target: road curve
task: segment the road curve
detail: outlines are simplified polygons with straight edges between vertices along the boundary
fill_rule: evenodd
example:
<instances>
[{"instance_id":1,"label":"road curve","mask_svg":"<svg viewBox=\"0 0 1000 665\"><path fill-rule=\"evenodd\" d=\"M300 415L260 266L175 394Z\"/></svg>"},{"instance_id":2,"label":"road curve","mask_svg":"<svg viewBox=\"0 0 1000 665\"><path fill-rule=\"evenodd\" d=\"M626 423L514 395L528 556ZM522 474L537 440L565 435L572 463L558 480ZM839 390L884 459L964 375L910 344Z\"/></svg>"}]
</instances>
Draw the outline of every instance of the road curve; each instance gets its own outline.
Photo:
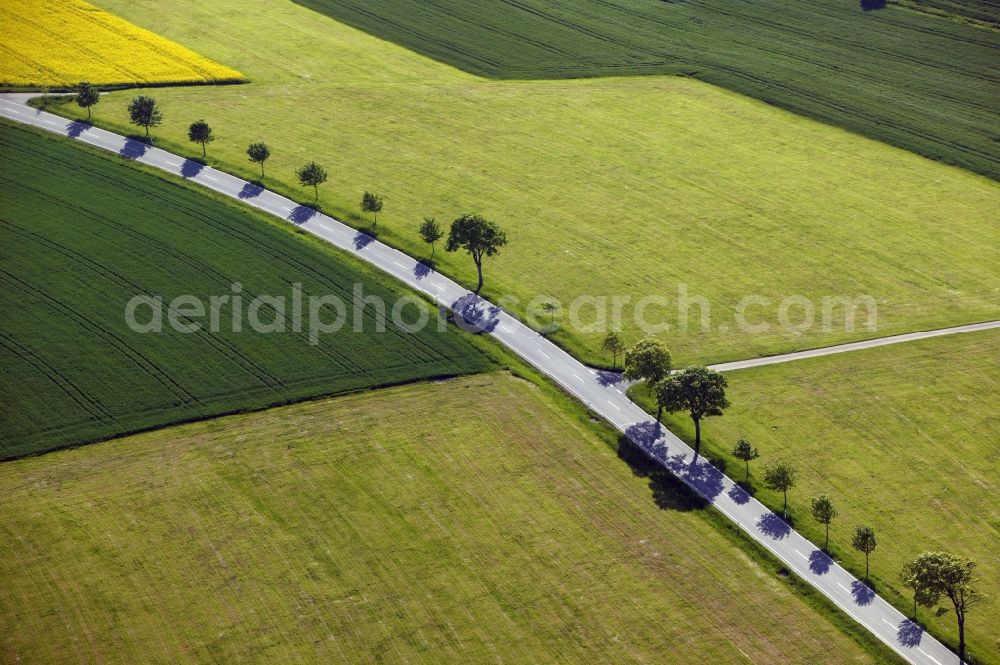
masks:
<instances>
[{"instance_id":1,"label":"road curve","mask_svg":"<svg viewBox=\"0 0 1000 665\"><path fill-rule=\"evenodd\" d=\"M510 315L412 258L340 222L254 184L184 158L107 131L35 110L0 94L0 116L72 138L184 178L280 218L373 265L455 312L457 321L491 335L611 423L654 460L665 466L795 572L907 661L919 665L952 665L958 663L958 657L831 559L705 460L694 457L693 450L628 399L615 382L618 376L592 370Z\"/></svg>"}]
</instances>

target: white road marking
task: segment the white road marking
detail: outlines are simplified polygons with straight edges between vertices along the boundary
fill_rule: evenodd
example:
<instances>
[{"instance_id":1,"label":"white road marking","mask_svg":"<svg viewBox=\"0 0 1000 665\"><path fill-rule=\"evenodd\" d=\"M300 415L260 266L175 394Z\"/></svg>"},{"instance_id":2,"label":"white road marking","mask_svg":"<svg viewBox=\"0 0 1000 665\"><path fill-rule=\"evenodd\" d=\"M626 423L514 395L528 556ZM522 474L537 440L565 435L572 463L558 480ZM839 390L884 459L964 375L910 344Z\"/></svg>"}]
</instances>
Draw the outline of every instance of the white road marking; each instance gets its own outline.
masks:
<instances>
[{"instance_id":1,"label":"white road marking","mask_svg":"<svg viewBox=\"0 0 1000 665\"><path fill-rule=\"evenodd\" d=\"M578 373L573 372L572 375L578 380L583 383L585 383L584 379L577 374Z\"/></svg>"},{"instance_id":2,"label":"white road marking","mask_svg":"<svg viewBox=\"0 0 1000 665\"><path fill-rule=\"evenodd\" d=\"M547 358L551 358L550 356L540 349L537 349L540 354Z\"/></svg>"},{"instance_id":3,"label":"white road marking","mask_svg":"<svg viewBox=\"0 0 1000 665\"><path fill-rule=\"evenodd\" d=\"M405 269L406 267L405 265L397 261L393 261L394 264L400 267Z\"/></svg>"},{"instance_id":4,"label":"white road marking","mask_svg":"<svg viewBox=\"0 0 1000 665\"><path fill-rule=\"evenodd\" d=\"M953 334L957 334L989 329L1000 328L1000 321L994 320L980 323L970 324L919 332L907 333L858 342L849 343L773 356L762 357L707 366L710 369L723 372L797 360L859 350Z\"/></svg>"},{"instance_id":5,"label":"white road marking","mask_svg":"<svg viewBox=\"0 0 1000 665\"><path fill-rule=\"evenodd\" d=\"M882 621L887 625L894 629L896 628L896 626L884 618L882 618Z\"/></svg>"},{"instance_id":6,"label":"white road marking","mask_svg":"<svg viewBox=\"0 0 1000 665\"><path fill-rule=\"evenodd\" d=\"M206 174L205 173L202 177L205 179L210 180L208 181L218 182L217 178L213 176Z\"/></svg>"},{"instance_id":7,"label":"white road marking","mask_svg":"<svg viewBox=\"0 0 1000 665\"><path fill-rule=\"evenodd\" d=\"M617 410L621 412L621 408L609 400L608 403Z\"/></svg>"},{"instance_id":8,"label":"white road marking","mask_svg":"<svg viewBox=\"0 0 1000 665\"><path fill-rule=\"evenodd\" d=\"M938 665L941 665L940 662L925 652L922 648L918 647L916 647L917 651L918 651L926 657L930 659L930 660Z\"/></svg>"},{"instance_id":9,"label":"white road marking","mask_svg":"<svg viewBox=\"0 0 1000 665\"><path fill-rule=\"evenodd\" d=\"M842 584L838 582L837 581L837 585L846 591L849 591L849 589Z\"/></svg>"},{"instance_id":10,"label":"white road marking","mask_svg":"<svg viewBox=\"0 0 1000 665\"><path fill-rule=\"evenodd\" d=\"M794 549L795 552L804 559L809 559L797 549Z\"/></svg>"}]
</instances>

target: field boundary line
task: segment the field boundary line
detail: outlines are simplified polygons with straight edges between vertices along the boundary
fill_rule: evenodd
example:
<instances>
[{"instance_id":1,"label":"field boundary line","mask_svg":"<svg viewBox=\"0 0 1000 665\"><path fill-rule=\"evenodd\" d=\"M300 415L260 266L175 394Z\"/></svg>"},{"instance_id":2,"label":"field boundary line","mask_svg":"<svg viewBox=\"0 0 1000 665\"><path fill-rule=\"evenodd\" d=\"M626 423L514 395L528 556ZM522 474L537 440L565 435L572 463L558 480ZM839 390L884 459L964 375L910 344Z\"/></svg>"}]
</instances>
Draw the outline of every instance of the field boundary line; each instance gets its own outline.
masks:
<instances>
[{"instance_id":1,"label":"field boundary line","mask_svg":"<svg viewBox=\"0 0 1000 665\"><path fill-rule=\"evenodd\" d=\"M905 333L855 342L804 350L771 356L765 356L737 361L708 365L710 369L723 372L789 362L873 348L949 335L967 333L1000 328L1000 319L931 330Z\"/></svg>"}]
</instances>

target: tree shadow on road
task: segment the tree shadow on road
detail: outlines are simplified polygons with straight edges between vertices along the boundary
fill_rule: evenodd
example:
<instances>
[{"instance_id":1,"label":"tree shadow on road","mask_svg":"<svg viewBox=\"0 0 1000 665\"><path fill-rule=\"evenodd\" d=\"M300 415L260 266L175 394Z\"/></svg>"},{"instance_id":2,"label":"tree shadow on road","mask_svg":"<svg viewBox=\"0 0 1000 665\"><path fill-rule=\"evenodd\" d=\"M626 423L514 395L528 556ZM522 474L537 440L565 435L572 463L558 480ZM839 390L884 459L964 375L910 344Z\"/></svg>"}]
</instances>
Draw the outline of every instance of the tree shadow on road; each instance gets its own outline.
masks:
<instances>
[{"instance_id":1,"label":"tree shadow on road","mask_svg":"<svg viewBox=\"0 0 1000 665\"><path fill-rule=\"evenodd\" d=\"M809 568L814 574L823 575L827 573L831 567L833 562L832 558L822 551L817 549L811 552L809 558Z\"/></svg>"},{"instance_id":2,"label":"tree shadow on road","mask_svg":"<svg viewBox=\"0 0 1000 665\"><path fill-rule=\"evenodd\" d=\"M630 425L626 430L625 435L638 446L652 454L658 440L663 433L663 426L658 422L650 420Z\"/></svg>"},{"instance_id":3,"label":"tree shadow on road","mask_svg":"<svg viewBox=\"0 0 1000 665\"><path fill-rule=\"evenodd\" d=\"M627 436L621 436L619 440L617 455L628 465L635 476L649 479L648 485L655 503L659 508L685 512L707 508L710 503L659 463L653 460Z\"/></svg>"},{"instance_id":4,"label":"tree shadow on road","mask_svg":"<svg viewBox=\"0 0 1000 665\"><path fill-rule=\"evenodd\" d=\"M134 160L140 158L149 150L150 146L145 142L129 138L126 141L124 146L120 149L118 154L122 157L127 159Z\"/></svg>"},{"instance_id":5,"label":"tree shadow on road","mask_svg":"<svg viewBox=\"0 0 1000 665\"><path fill-rule=\"evenodd\" d=\"M851 592L855 602L857 605L864 606L868 605L873 601L875 594L871 587L859 580L854 580L851 585Z\"/></svg>"},{"instance_id":6,"label":"tree shadow on road","mask_svg":"<svg viewBox=\"0 0 1000 665\"><path fill-rule=\"evenodd\" d=\"M414 268L414 275L417 280L419 280L425 277L432 272L432 268L424 263L422 262L417 262Z\"/></svg>"},{"instance_id":7,"label":"tree shadow on road","mask_svg":"<svg viewBox=\"0 0 1000 665\"><path fill-rule=\"evenodd\" d=\"M85 131L93 127L90 123L80 120L75 120L68 125L66 131L66 135L71 138L77 138Z\"/></svg>"},{"instance_id":8,"label":"tree shadow on road","mask_svg":"<svg viewBox=\"0 0 1000 665\"><path fill-rule=\"evenodd\" d=\"M752 496L743 487L734 484L727 493L730 499L739 505L743 505L749 502Z\"/></svg>"},{"instance_id":9,"label":"tree shadow on road","mask_svg":"<svg viewBox=\"0 0 1000 665\"><path fill-rule=\"evenodd\" d=\"M924 631L920 625L911 619L904 619L898 627L897 638L902 645L908 647L913 647L918 646L921 642Z\"/></svg>"},{"instance_id":10,"label":"tree shadow on road","mask_svg":"<svg viewBox=\"0 0 1000 665\"><path fill-rule=\"evenodd\" d=\"M294 224L300 225L306 222L318 213L316 209L305 205L297 205L288 215L287 219Z\"/></svg>"},{"instance_id":11,"label":"tree shadow on road","mask_svg":"<svg viewBox=\"0 0 1000 665\"><path fill-rule=\"evenodd\" d=\"M181 167L181 175L185 178L191 178L197 175L205 168L203 163L190 159L184 161Z\"/></svg>"},{"instance_id":12,"label":"tree shadow on road","mask_svg":"<svg viewBox=\"0 0 1000 665\"><path fill-rule=\"evenodd\" d=\"M468 293L452 303L451 308L455 322L463 331L476 333L483 332L492 332L499 324L500 320L501 308L490 303L474 293Z\"/></svg>"},{"instance_id":13,"label":"tree shadow on road","mask_svg":"<svg viewBox=\"0 0 1000 665\"><path fill-rule=\"evenodd\" d=\"M366 247L370 244L375 241L375 237L371 235L358 231L353 240L354 246L356 250L360 250Z\"/></svg>"},{"instance_id":14,"label":"tree shadow on road","mask_svg":"<svg viewBox=\"0 0 1000 665\"><path fill-rule=\"evenodd\" d=\"M671 469L702 495L711 500L723 492L724 485L723 481L724 475L714 465L703 459L696 458L684 467L679 468L674 464L670 464Z\"/></svg>"},{"instance_id":15,"label":"tree shadow on road","mask_svg":"<svg viewBox=\"0 0 1000 665\"><path fill-rule=\"evenodd\" d=\"M776 540L780 540L788 536L791 531L791 526L779 516L774 513L768 512L761 517L757 523L758 529L764 534Z\"/></svg>"},{"instance_id":16,"label":"tree shadow on road","mask_svg":"<svg viewBox=\"0 0 1000 665\"><path fill-rule=\"evenodd\" d=\"M264 191L263 187L257 184L249 182L246 182L241 190L237 195L239 199L244 200L256 197L260 195Z\"/></svg>"},{"instance_id":17,"label":"tree shadow on road","mask_svg":"<svg viewBox=\"0 0 1000 665\"><path fill-rule=\"evenodd\" d=\"M616 371L600 370L595 373L599 384L604 387L616 385L622 382L622 373Z\"/></svg>"}]
</instances>

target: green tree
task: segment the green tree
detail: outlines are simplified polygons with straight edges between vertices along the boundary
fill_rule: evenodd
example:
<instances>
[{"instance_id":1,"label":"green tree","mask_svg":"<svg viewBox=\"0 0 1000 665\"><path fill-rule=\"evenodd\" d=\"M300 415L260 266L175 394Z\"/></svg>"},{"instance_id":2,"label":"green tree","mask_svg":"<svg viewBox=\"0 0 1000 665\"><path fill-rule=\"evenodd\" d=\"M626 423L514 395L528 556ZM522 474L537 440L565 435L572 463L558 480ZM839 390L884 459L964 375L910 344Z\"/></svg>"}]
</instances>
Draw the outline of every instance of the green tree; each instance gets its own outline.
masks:
<instances>
[{"instance_id":1,"label":"green tree","mask_svg":"<svg viewBox=\"0 0 1000 665\"><path fill-rule=\"evenodd\" d=\"M95 105L99 102L100 98L99 92L87 82L80 82L77 87L74 97L75 102L82 108L86 108L88 115L88 121L91 117L91 107Z\"/></svg>"},{"instance_id":2,"label":"green tree","mask_svg":"<svg viewBox=\"0 0 1000 665\"><path fill-rule=\"evenodd\" d=\"M318 200L318 185L327 181L327 172L313 161L297 169L296 174L298 180L302 186L314 186L315 200Z\"/></svg>"},{"instance_id":3,"label":"green tree","mask_svg":"<svg viewBox=\"0 0 1000 665\"><path fill-rule=\"evenodd\" d=\"M260 164L261 172L261 181L263 181L264 175L264 163L270 156L270 151L267 145L262 142L254 142L249 145L247 149L247 153L249 161Z\"/></svg>"},{"instance_id":4,"label":"green tree","mask_svg":"<svg viewBox=\"0 0 1000 665\"><path fill-rule=\"evenodd\" d=\"M758 458L760 453L745 437L738 440L731 453L735 458L745 462L746 472L745 479L745 483L749 488L749 462Z\"/></svg>"},{"instance_id":5,"label":"green tree","mask_svg":"<svg viewBox=\"0 0 1000 665\"><path fill-rule=\"evenodd\" d=\"M149 137L149 128L160 125L162 121L162 114L157 105L156 101L151 97L143 95L139 95L131 100L128 106L128 111L131 124L144 127L146 136Z\"/></svg>"},{"instance_id":6,"label":"green tree","mask_svg":"<svg viewBox=\"0 0 1000 665\"><path fill-rule=\"evenodd\" d=\"M917 618L917 609L918 605L927 607L931 607L938 602L940 595L933 592L922 584L922 576L919 568L921 564L919 557L904 563L900 575L900 580L904 587L911 589L913 593L913 618L915 622Z\"/></svg>"},{"instance_id":7,"label":"green tree","mask_svg":"<svg viewBox=\"0 0 1000 665\"><path fill-rule=\"evenodd\" d=\"M507 239L505 234L497 224L477 214L466 214L453 221L445 248L448 253L464 249L471 255L477 269L478 281L475 291L478 295L483 285L483 275L482 266L483 258L496 255L501 248L507 244Z\"/></svg>"},{"instance_id":8,"label":"green tree","mask_svg":"<svg viewBox=\"0 0 1000 665\"><path fill-rule=\"evenodd\" d=\"M215 137L211 128L204 120L199 120L194 122L189 126L188 135L189 141L201 144L203 151L203 157L207 157L206 148L207 143L214 141Z\"/></svg>"},{"instance_id":9,"label":"green tree","mask_svg":"<svg viewBox=\"0 0 1000 665\"><path fill-rule=\"evenodd\" d=\"M377 214L382 210L384 202L382 196L378 194L366 191L364 191L360 207L363 213L371 213L373 216L373 226L377 227Z\"/></svg>"},{"instance_id":10,"label":"green tree","mask_svg":"<svg viewBox=\"0 0 1000 665\"><path fill-rule=\"evenodd\" d=\"M904 584L914 591L914 601L929 607L937 604L943 595L950 600L955 611L959 636L959 662L965 662L965 623L968 610L982 599L982 594L973 586L976 581L975 574L976 564L972 560L946 552L937 551L922 553L904 566Z\"/></svg>"},{"instance_id":11,"label":"green tree","mask_svg":"<svg viewBox=\"0 0 1000 665\"><path fill-rule=\"evenodd\" d=\"M705 367L693 366L667 376L654 386L659 412L665 409L670 412L687 411L695 426L695 453L699 453L701 437L701 422L703 418L722 415L724 409L728 408L730 404L725 394L727 379L720 373Z\"/></svg>"},{"instance_id":12,"label":"green tree","mask_svg":"<svg viewBox=\"0 0 1000 665\"><path fill-rule=\"evenodd\" d=\"M623 341L618 333L614 331L609 331L603 339L601 347L604 352L612 354L613 362L613 370L617 365L617 356L625 351L625 346Z\"/></svg>"},{"instance_id":13,"label":"green tree","mask_svg":"<svg viewBox=\"0 0 1000 665\"><path fill-rule=\"evenodd\" d=\"M828 550L830 524L834 518L838 516L839 512L830 498L825 493L811 499L811 509L814 519L818 522L825 525L825 538L824 551Z\"/></svg>"},{"instance_id":14,"label":"green tree","mask_svg":"<svg viewBox=\"0 0 1000 665\"><path fill-rule=\"evenodd\" d=\"M435 247L435 243L443 237L443 231L433 217L425 217L419 229L419 233L424 241L432 246L432 254L431 259L434 259Z\"/></svg>"},{"instance_id":15,"label":"green tree","mask_svg":"<svg viewBox=\"0 0 1000 665\"><path fill-rule=\"evenodd\" d=\"M855 529L852 541L852 547L856 550L865 554L866 560L866 565L865 580L867 583L869 576L869 555L876 549L877 543L874 529L866 525L858 525Z\"/></svg>"},{"instance_id":16,"label":"green tree","mask_svg":"<svg viewBox=\"0 0 1000 665\"><path fill-rule=\"evenodd\" d=\"M672 360L669 351L657 340L653 338L646 338L641 340L624 352L623 363L623 377L630 381L645 381L648 390L652 391L654 385L670 373Z\"/></svg>"},{"instance_id":17,"label":"green tree","mask_svg":"<svg viewBox=\"0 0 1000 665\"><path fill-rule=\"evenodd\" d=\"M787 493L794 487L797 475L793 466L790 463L780 460L766 467L763 476L763 481L766 487L772 490L783 492L784 499L783 508L783 513L786 519L788 515L787 510Z\"/></svg>"},{"instance_id":18,"label":"green tree","mask_svg":"<svg viewBox=\"0 0 1000 665\"><path fill-rule=\"evenodd\" d=\"M558 309L558 305L555 301L547 300L541 306L542 310L547 313L550 317L550 326L554 324L554 314Z\"/></svg>"}]
</instances>

